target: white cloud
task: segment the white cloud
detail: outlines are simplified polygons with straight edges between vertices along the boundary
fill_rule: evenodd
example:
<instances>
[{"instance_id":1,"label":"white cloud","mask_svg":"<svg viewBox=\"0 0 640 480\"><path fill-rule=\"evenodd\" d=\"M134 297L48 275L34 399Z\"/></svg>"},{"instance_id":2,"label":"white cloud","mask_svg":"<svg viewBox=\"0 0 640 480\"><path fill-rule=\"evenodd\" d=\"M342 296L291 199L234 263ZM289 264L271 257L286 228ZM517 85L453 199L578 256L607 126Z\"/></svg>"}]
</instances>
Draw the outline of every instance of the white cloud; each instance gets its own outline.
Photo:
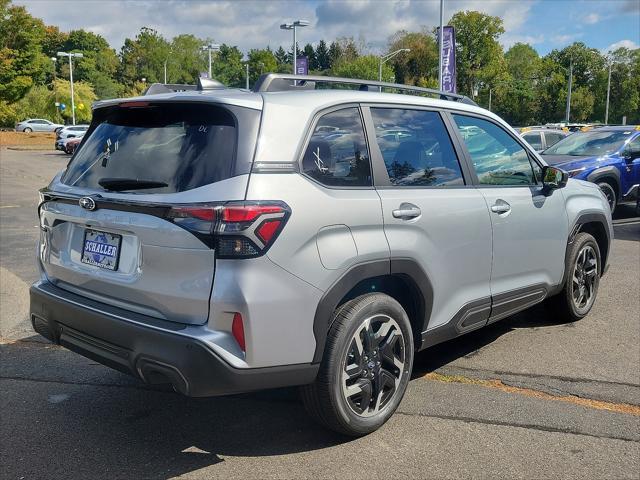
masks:
<instances>
[{"instance_id":1,"label":"white cloud","mask_svg":"<svg viewBox=\"0 0 640 480\"><path fill-rule=\"evenodd\" d=\"M595 24L601 20L601 16L599 14L595 13L590 13L582 17L582 22L589 25Z\"/></svg>"},{"instance_id":2,"label":"white cloud","mask_svg":"<svg viewBox=\"0 0 640 480\"><path fill-rule=\"evenodd\" d=\"M384 49L390 36L400 29L416 31L426 28L430 30L439 23L439 2L435 0L317 0L304 2L288 0L261 1L253 0L234 1L172 0L161 1L143 0L60 0L56 1L28 0L13 0L24 5L34 15L41 18L48 24L56 25L65 31L82 28L101 34L118 50L126 38L134 37L143 25L154 28L167 38L183 33L191 33L199 37L239 46L244 51L269 44L273 47L290 44L291 33L278 29L282 22L294 19L305 19L311 21L311 26L300 31L299 43L316 42L323 38L330 40L340 36L351 36L367 41L372 50ZM507 34L502 42L506 45L514 43L513 38L527 34L525 26L534 0L482 0L446 0L445 5L445 22L459 10L477 10L502 17Z\"/></svg>"},{"instance_id":3,"label":"white cloud","mask_svg":"<svg viewBox=\"0 0 640 480\"><path fill-rule=\"evenodd\" d=\"M629 39L625 39L614 43L605 48L601 50L604 54L615 51L619 48L637 49L640 48L640 45Z\"/></svg>"}]
</instances>

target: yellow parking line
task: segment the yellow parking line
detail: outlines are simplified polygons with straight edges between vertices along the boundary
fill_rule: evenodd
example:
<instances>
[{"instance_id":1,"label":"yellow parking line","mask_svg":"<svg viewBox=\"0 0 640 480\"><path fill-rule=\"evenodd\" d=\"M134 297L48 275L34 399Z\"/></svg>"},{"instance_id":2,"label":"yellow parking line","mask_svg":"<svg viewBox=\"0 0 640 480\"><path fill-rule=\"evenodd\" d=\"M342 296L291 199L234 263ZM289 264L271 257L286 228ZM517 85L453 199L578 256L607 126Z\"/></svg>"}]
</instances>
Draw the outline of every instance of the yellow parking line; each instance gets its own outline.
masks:
<instances>
[{"instance_id":1,"label":"yellow parking line","mask_svg":"<svg viewBox=\"0 0 640 480\"><path fill-rule=\"evenodd\" d=\"M446 383L456 383L474 385L495 389L505 392L523 395L540 399L569 403L589 408L633 415L640 416L640 406L623 403L616 403L597 400L569 395L564 396L554 395L537 390L526 388L510 386L505 384L500 380L495 379L487 380L469 378L459 375L445 375L432 372L427 374L422 377L428 380Z\"/></svg>"},{"instance_id":2,"label":"yellow parking line","mask_svg":"<svg viewBox=\"0 0 640 480\"><path fill-rule=\"evenodd\" d=\"M18 205L0 205L0 209L5 208L20 208L20 206Z\"/></svg>"}]
</instances>

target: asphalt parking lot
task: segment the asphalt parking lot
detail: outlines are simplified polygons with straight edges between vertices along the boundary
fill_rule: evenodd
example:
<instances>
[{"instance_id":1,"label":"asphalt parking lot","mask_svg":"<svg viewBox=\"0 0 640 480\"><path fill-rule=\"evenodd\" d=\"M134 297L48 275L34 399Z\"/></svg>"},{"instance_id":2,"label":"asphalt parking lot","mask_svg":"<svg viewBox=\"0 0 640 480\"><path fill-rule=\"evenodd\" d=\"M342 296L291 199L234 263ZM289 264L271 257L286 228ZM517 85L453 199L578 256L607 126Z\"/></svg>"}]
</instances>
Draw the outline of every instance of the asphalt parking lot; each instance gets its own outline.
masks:
<instances>
[{"instance_id":1,"label":"asphalt parking lot","mask_svg":"<svg viewBox=\"0 0 640 480\"><path fill-rule=\"evenodd\" d=\"M471 334L423 352L417 355L414 377L398 412L380 431L359 440L346 439L326 431L308 419L293 389L208 399L189 399L167 390L147 387L133 379L48 343L32 332L28 320L28 285L37 278L34 256L37 235L37 192L69 160L66 155L51 151L31 152L0 149L0 475L4 478L170 478L180 476L195 478L437 478L483 477L500 478L640 478L640 221L633 206L621 206L616 214L615 239L610 269L601 282L597 303L590 315L578 323L563 323L540 306Z\"/></svg>"}]
</instances>

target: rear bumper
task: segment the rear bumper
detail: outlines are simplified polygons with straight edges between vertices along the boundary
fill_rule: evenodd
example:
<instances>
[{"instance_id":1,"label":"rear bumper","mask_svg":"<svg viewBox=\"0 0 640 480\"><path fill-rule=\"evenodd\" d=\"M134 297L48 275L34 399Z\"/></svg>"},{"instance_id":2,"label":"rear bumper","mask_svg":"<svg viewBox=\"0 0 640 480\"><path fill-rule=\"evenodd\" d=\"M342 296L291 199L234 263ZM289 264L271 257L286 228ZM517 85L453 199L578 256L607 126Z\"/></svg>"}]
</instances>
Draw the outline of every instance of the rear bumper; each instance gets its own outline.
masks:
<instances>
[{"instance_id":1,"label":"rear bumper","mask_svg":"<svg viewBox=\"0 0 640 480\"><path fill-rule=\"evenodd\" d=\"M311 383L316 377L318 365L303 364L247 369L234 368L225 361L204 342L185 333L186 325L160 320L102 304L61 289L46 281L34 283L30 289L30 302L31 320L35 330L53 342L110 367L133 375L150 384L172 384L176 390L186 395L198 397L220 395Z\"/></svg>"}]
</instances>

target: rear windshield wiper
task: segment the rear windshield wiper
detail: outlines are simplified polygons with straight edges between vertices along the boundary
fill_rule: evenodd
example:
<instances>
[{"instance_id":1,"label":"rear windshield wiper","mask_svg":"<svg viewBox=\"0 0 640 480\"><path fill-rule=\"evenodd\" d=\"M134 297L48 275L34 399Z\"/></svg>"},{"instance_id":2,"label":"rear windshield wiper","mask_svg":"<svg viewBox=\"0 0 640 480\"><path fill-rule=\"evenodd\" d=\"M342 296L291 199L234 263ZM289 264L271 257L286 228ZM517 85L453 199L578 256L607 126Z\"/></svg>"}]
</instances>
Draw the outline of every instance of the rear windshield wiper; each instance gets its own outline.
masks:
<instances>
[{"instance_id":1,"label":"rear windshield wiper","mask_svg":"<svg viewBox=\"0 0 640 480\"><path fill-rule=\"evenodd\" d=\"M168 183L151 180L130 178L103 178L98 181L98 184L106 190L116 191L135 190L167 187Z\"/></svg>"}]
</instances>

